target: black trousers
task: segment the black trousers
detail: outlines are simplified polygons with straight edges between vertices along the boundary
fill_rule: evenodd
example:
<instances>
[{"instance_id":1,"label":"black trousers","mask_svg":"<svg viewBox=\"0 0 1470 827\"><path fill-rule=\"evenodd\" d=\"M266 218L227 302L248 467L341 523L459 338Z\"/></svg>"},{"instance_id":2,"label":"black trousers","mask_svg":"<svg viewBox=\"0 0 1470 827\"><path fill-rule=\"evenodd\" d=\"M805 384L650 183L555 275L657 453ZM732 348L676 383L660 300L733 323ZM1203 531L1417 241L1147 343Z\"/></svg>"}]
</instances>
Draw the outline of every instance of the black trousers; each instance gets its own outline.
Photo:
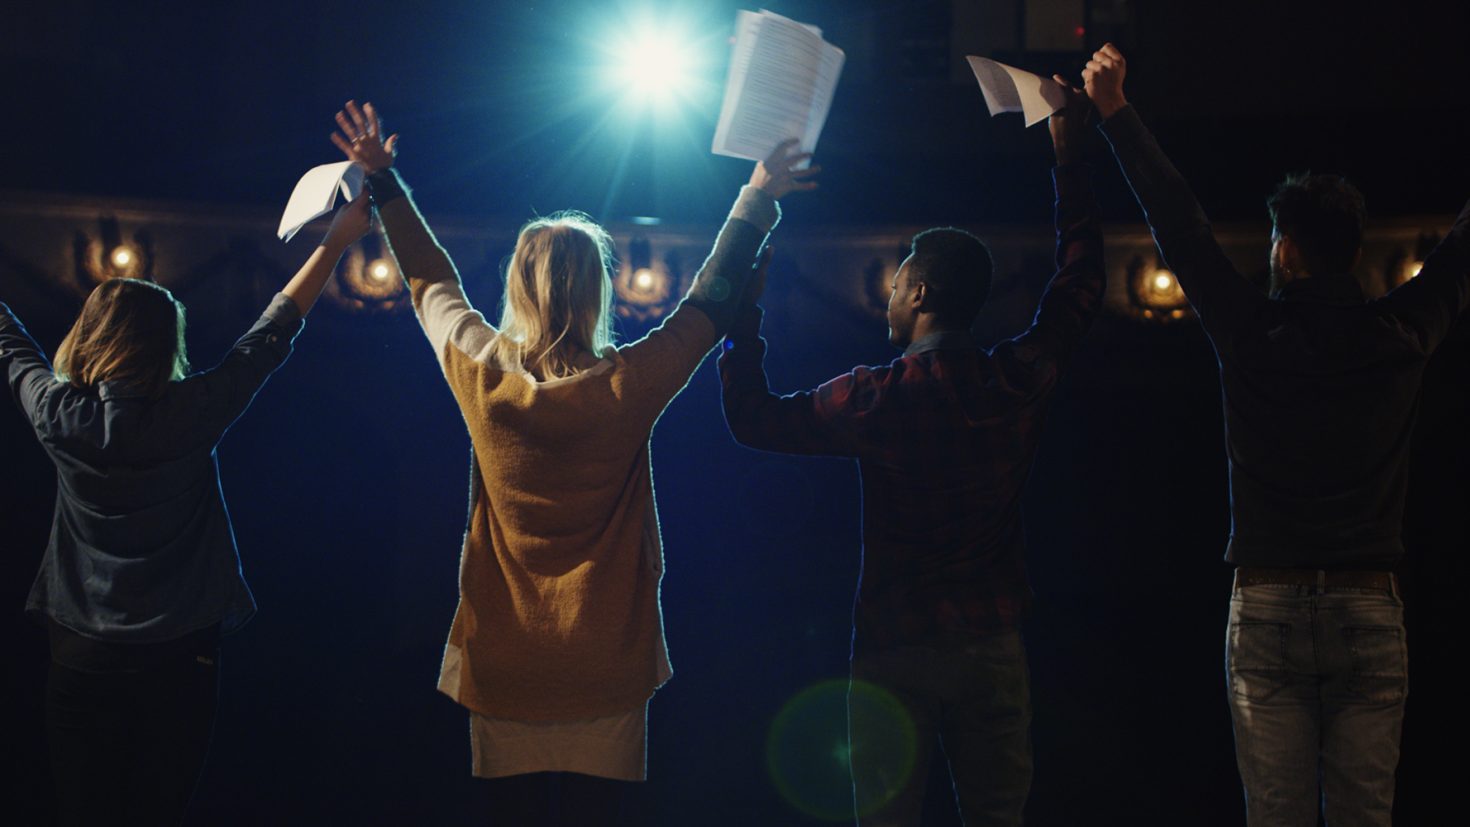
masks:
<instances>
[{"instance_id":1,"label":"black trousers","mask_svg":"<svg viewBox=\"0 0 1470 827\"><path fill-rule=\"evenodd\" d=\"M622 823L623 796L632 783L569 772L539 772L485 780L483 787L487 793L491 827L614 827Z\"/></svg>"},{"instance_id":2,"label":"black trousers","mask_svg":"<svg viewBox=\"0 0 1470 827\"><path fill-rule=\"evenodd\" d=\"M57 794L58 823L62 825L174 825L180 823L203 766L212 732L218 692L217 647L207 654L181 653L165 661L123 671L90 672L52 661L48 676L46 710L51 766Z\"/></svg>"}]
</instances>

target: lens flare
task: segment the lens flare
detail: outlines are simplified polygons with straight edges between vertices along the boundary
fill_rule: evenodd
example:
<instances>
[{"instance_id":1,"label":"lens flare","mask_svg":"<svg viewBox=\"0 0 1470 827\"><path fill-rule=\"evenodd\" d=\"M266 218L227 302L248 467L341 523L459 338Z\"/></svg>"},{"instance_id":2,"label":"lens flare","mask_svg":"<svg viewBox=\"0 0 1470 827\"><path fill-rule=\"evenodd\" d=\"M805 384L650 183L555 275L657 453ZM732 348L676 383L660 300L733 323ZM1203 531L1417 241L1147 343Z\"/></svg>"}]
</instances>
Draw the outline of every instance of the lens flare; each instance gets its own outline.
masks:
<instances>
[{"instance_id":1,"label":"lens flare","mask_svg":"<svg viewBox=\"0 0 1470 827\"><path fill-rule=\"evenodd\" d=\"M767 739L768 770L780 794L788 803L808 816L831 822L851 822L855 805L860 814L869 814L885 804L906 784L915 764L916 734L913 721L899 701L889 692L868 682L840 679L821 682L797 694L776 714ZM851 756L848 737L848 711L866 721L870 739L862 745L865 771L882 777L882 784L863 784L863 798L855 802L851 776Z\"/></svg>"}]
</instances>

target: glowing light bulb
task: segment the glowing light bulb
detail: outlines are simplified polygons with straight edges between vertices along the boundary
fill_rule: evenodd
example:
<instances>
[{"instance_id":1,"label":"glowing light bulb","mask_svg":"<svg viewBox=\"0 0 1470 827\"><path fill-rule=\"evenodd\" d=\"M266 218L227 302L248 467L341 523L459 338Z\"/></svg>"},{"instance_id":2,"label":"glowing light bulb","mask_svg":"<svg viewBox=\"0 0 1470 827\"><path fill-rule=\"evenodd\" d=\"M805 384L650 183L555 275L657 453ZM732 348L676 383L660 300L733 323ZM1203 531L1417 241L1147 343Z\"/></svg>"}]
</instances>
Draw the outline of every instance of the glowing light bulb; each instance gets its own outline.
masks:
<instances>
[{"instance_id":1,"label":"glowing light bulb","mask_svg":"<svg viewBox=\"0 0 1470 827\"><path fill-rule=\"evenodd\" d=\"M134 254L130 249L124 246L120 246L115 248L111 255L111 260L114 266L121 268L127 267L134 262Z\"/></svg>"},{"instance_id":2,"label":"glowing light bulb","mask_svg":"<svg viewBox=\"0 0 1470 827\"><path fill-rule=\"evenodd\" d=\"M653 289L655 281L655 277L652 271L647 268L641 268L633 275L634 288L647 293Z\"/></svg>"},{"instance_id":3,"label":"glowing light bulb","mask_svg":"<svg viewBox=\"0 0 1470 827\"><path fill-rule=\"evenodd\" d=\"M369 273L372 278L381 281L387 280L391 274L391 269L387 263L380 260L371 265L369 269Z\"/></svg>"},{"instance_id":4,"label":"glowing light bulb","mask_svg":"<svg viewBox=\"0 0 1470 827\"><path fill-rule=\"evenodd\" d=\"M1164 272L1160 272L1155 274L1153 281L1155 289L1162 292L1168 290L1171 286L1173 282L1173 277L1169 274Z\"/></svg>"}]
</instances>

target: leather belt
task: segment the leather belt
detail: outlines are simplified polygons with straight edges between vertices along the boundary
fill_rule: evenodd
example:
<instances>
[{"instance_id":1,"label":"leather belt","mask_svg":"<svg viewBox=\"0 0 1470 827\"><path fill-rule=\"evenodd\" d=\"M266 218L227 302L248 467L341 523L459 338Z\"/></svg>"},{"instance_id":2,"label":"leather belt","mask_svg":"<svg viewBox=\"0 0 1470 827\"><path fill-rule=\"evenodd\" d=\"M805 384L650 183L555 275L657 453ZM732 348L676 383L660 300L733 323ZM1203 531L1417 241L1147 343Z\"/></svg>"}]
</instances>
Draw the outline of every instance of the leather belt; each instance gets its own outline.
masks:
<instances>
[{"instance_id":1,"label":"leather belt","mask_svg":"<svg viewBox=\"0 0 1470 827\"><path fill-rule=\"evenodd\" d=\"M1236 588L1257 585L1278 585L1311 586L1323 588L1350 588L1382 590L1396 593L1396 581L1393 572L1362 570L1317 570L1251 567L1236 567L1234 581Z\"/></svg>"}]
</instances>

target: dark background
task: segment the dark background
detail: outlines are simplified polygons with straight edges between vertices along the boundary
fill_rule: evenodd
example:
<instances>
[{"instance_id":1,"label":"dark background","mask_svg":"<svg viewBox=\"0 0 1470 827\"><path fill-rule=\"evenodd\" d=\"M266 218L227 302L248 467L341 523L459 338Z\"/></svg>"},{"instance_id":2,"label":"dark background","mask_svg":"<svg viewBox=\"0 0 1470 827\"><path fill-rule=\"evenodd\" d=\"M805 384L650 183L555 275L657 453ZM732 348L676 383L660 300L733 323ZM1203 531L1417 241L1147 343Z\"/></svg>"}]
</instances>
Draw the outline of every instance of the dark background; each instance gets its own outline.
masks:
<instances>
[{"instance_id":1,"label":"dark background","mask_svg":"<svg viewBox=\"0 0 1470 827\"><path fill-rule=\"evenodd\" d=\"M64 0L9 9L0 33L5 197L39 192L275 208L305 166L335 160L330 116L348 96L375 100L403 138L401 166L427 210L499 220L575 206L606 220L653 214L714 226L749 164L708 155L735 3L391 3L122 4ZM219 722L193 818L196 823L485 823L462 710L432 690L443 639L453 612L468 440L420 332L408 316L357 317L324 305L285 367L220 447L224 484L260 616L226 643ZM1025 499L1036 607L1027 629L1034 675L1037 775L1029 813L1033 824L1234 824L1242 820L1221 668L1229 570L1220 560L1228 530L1221 418L1213 357L1195 325L1147 326L1109 315L1094 328L1057 400ZM767 772L766 738L780 709L804 689L843 675L859 544L857 475L850 462L760 455L732 444L719 417L717 380L709 363L664 415L653 442L667 564L663 603L676 676L651 705L649 781L633 794L632 824L814 824L784 800ZM1412 0L1356 11L1336 3L1155 1L1118 4L1126 14L1081 38L1116 37L1130 58L1129 94L1217 219L1261 221L1263 196L1286 171L1345 172L1362 186L1374 219L1452 214L1466 195L1465 5ZM989 119L974 84L954 82L955 18L974 2L769 2L766 7L819 26L850 58L821 145L823 191L789 203L782 233L817 236L826 226L1047 221L1051 194L1035 184L1046 143L1010 118ZM1444 823L1460 776L1466 719L1453 682L1460 630L1455 589L1464 578L1467 338L1462 328L1437 355L1426 380L1406 529L1412 675L1398 798L1402 824ZM55 475L13 407L0 405L0 556L11 823L45 823L49 805L39 714L45 642L20 612L48 530ZM692 21L708 84L677 119L627 116L596 82L609 33L627 29L637 7ZM806 388L850 367L890 359L880 323L821 306L772 305L771 382L780 389ZM1038 71L1078 73L1086 51L1027 50L1024 36L986 36L995 56ZM1136 222L1138 212L1099 141L1097 175L1109 218ZM259 310L243 306L231 325L190 328L190 350L207 365ZM49 352L73 310L25 317ZM957 823L936 782L926 824ZM473 292L494 296L494 271L465 274Z\"/></svg>"}]
</instances>

